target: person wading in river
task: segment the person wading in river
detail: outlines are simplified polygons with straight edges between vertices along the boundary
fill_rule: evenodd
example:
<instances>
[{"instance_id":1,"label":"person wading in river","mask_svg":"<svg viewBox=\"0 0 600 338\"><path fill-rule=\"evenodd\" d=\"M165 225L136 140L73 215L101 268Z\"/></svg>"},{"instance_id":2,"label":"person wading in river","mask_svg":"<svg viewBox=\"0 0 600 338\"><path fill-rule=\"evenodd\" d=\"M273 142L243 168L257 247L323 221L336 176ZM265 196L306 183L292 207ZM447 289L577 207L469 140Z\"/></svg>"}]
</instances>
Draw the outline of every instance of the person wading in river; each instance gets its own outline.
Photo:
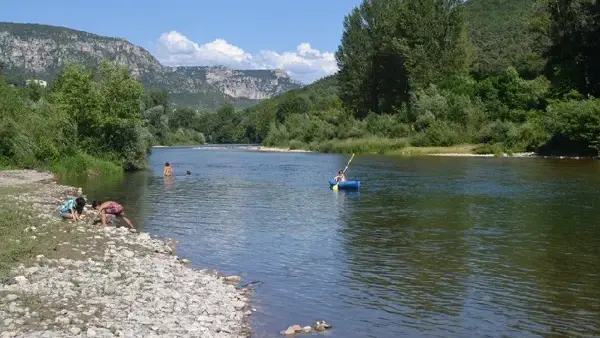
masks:
<instances>
[{"instance_id":1,"label":"person wading in river","mask_svg":"<svg viewBox=\"0 0 600 338\"><path fill-rule=\"evenodd\" d=\"M102 224L107 227L107 215L113 215L124 220L127 224L130 229L134 229L134 228L131 222L125 215L123 208L119 203L112 201L108 201L104 202L100 201L93 201L92 208L98 211L102 218Z\"/></svg>"},{"instance_id":2,"label":"person wading in river","mask_svg":"<svg viewBox=\"0 0 600 338\"><path fill-rule=\"evenodd\" d=\"M172 176L172 168L169 163L170 162L165 162L165 165L163 171L164 176Z\"/></svg>"}]
</instances>

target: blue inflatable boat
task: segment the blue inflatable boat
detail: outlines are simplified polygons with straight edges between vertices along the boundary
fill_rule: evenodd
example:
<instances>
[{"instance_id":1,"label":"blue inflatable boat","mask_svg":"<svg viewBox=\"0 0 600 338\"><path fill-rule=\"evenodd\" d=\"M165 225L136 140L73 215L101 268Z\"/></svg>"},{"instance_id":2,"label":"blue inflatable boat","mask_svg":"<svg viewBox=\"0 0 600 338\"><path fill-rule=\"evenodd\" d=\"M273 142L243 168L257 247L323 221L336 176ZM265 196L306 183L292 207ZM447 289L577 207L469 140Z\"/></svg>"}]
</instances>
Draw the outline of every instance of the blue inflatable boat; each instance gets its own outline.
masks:
<instances>
[{"instance_id":1,"label":"blue inflatable boat","mask_svg":"<svg viewBox=\"0 0 600 338\"><path fill-rule=\"evenodd\" d=\"M338 186L338 189L342 190L344 189L348 190L353 189L359 189L360 185L360 181L343 181L345 182L340 182ZM329 183L330 183L330 188L332 188L336 183L335 179L331 179Z\"/></svg>"}]
</instances>

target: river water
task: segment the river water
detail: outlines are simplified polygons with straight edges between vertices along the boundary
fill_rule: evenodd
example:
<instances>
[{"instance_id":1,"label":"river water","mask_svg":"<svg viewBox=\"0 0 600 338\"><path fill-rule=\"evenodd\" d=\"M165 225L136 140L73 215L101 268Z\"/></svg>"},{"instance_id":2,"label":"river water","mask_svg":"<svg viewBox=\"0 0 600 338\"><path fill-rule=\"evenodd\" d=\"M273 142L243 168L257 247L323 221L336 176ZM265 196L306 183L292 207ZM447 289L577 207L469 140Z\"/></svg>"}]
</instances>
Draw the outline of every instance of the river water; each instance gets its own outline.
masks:
<instances>
[{"instance_id":1,"label":"river water","mask_svg":"<svg viewBox=\"0 0 600 338\"><path fill-rule=\"evenodd\" d=\"M331 191L327 181L346 164L348 156L304 153L261 153L232 149L157 148L152 152L150 172L131 174L121 180L99 179L81 183L91 199L115 199L123 203L133 222L144 231L179 240L178 255L190 259L195 267L220 269L223 273L242 275L245 282L262 281L253 298L253 328L255 337L276 337L291 324L309 325L320 318L333 324L330 337L587 337L600 335L600 165L599 161L500 158L396 157L356 155L346 175L361 180L360 192ZM162 178L162 164L171 161L177 176L172 179Z\"/></svg>"}]
</instances>

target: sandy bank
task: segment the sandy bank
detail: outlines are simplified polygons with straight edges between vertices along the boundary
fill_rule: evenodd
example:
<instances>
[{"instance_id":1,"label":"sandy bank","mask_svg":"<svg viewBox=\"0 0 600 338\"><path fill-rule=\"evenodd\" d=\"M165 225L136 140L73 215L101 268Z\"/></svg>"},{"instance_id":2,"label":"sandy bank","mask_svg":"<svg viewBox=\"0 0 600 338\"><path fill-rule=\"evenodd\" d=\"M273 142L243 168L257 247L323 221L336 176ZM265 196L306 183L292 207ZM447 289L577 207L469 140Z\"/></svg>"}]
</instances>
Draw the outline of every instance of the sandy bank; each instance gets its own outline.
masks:
<instances>
[{"instance_id":1,"label":"sandy bank","mask_svg":"<svg viewBox=\"0 0 600 338\"><path fill-rule=\"evenodd\" d=\"M50 181L54 179L53 175L49 173L32 170L6 170L4 171L0 171L0 187L5 186L25 184L46 181Z\"/></svg>"},{"instance_id":2,"label":"sandy bank","mask_svg":"<svg viewBox=\"0 0 600 338\"><path fill-rule=\"evenodd\" d=\"M245 146L239 148L247 150L249 151L268 152L287 152L306 153L311 152L313 151L300 149L279 148L275 147L255 146L254 146Z\"/></svg>"},{"instance_id":3,"label":"sandy bank","mask_svg":"<svg viewBox=\"0 0 600 338\"><path fill-rule=\"evenodd\" d=\"M205 145L203 146L195 147L192 149L201 150L240 150L262 152L287 152L304 153L313 152L309 150L295 149L284 148L270 147L261 146L243 145L236 145L232 146L222 145Z\"/></svg>"},{"instance_id":4,"label":"sandy bank","mask_svg":"<svg viewBox=\"0 0 600 338\"><path fill-rule=\"evenodd\" d=\"M5 276L0 276L0 337L248 337L248 293L227 282L224 278L208 271L188 268L183 260L175 256L169 242L156 239L145 233L133 233L124 228L95 226L82 222L78 224L65 222L58 218L55 201L75 192L74 188L51 183L38 183L49 177L28 171L0 172L0 181L3 185L0 208L26 206L31 210L31 223L23 225L23 237L49 246L49 250L16 266ZM89 211L84 220L92 216Z\"/></svg>"},{"instance_id":5,"label":"sandy bank","mask_svg":"<svg viewBox=\"0 0 600 338\"><path fill-rule=\"evenodd\" d=\"M491 154L484 154L464 153L434 153L430 154L426 154L429 156L437 156L458 157L494 157L497 155ZM513 154L504 154L497 157L539 157L534 153L515 153Z\"/></svg>"}]
</instances>

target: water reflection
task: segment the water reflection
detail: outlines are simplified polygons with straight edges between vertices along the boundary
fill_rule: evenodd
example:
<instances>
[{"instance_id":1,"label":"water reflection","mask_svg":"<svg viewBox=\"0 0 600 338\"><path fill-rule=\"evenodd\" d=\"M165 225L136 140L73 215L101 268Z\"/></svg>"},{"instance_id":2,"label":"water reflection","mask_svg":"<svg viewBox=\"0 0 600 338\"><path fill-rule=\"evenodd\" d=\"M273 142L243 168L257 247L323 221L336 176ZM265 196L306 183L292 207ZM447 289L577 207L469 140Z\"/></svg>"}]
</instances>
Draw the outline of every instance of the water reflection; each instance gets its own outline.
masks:
<instances>
[{"instance_id":1,"label":"water reflection","mask_svg":"<svg viewBox=\"0 0 600 338\"><path fill-rule=\"evenodd\" d=\"M347 156L316 154L275 154L178 148L156 150L151 160L152 172L125 176L123 180L87 182L84 189L91 198L121 200L131 216L153 234L180 239L179 252L193 261L196 267L214 268L264 282L252 299L259 310L252 319L256 336L278 337L281 330L293 323L307 324L322 318L334 323L333 337L467 337L474 336L549 337L600 336L600 272L600 216L596 211L600 204L596 187L600 185L599 162L522 159L440 158L399 158L365 155L355 157L349 170L351 178L361 180L361 191L332 191L327 184L333 172L347 163ZM193 171L191 176L162 177L162 164L168 161Z\"/></svg>"}]
</instances>

